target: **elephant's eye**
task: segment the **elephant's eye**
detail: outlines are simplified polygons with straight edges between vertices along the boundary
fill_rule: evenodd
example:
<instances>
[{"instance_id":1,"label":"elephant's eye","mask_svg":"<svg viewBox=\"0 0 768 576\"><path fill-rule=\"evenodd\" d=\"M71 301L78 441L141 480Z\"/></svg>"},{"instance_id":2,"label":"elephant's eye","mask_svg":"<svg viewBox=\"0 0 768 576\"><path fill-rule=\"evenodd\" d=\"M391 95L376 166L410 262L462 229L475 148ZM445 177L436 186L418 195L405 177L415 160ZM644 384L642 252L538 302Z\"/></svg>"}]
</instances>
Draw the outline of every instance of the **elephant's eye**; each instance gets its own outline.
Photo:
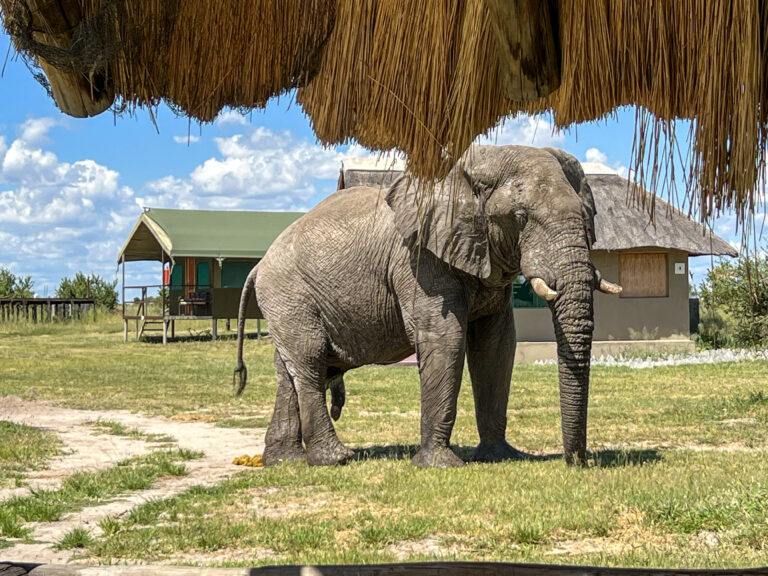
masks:
<instances>
[{"instance_id":1,"label":"elephant's eye","mask_svg":"<svg viewBox=\"0 0 768 576\"><path fill-rule=\"evenodd\" d=\"M527 211L520 209L514 212L518 225L520 229L524 228L527 222L528 218Z\"/></svg>"}]
</instances>

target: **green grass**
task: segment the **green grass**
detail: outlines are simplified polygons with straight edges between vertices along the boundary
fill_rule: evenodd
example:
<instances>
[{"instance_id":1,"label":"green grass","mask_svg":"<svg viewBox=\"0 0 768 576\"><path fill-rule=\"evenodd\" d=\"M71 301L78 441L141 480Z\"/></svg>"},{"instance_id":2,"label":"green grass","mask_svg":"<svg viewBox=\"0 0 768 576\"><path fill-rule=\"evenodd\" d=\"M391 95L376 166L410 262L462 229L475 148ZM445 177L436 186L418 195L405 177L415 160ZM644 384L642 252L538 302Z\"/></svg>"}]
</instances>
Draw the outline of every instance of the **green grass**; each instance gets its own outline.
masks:
<instances>
[{"instance_id":1,"label":"green grass","mask_svg":"<svg viewBox=\"0 0 768 576\"><path fill-rule=\"evenodd\" d=\"M38 490L27 496L14 497L4 501L0 511L0 538L24 539L29 537L30 531L26 524L32 522L51 522L60 519L64 514L106 501L124 492L149 488L162 476L180 476L186 474L184 462L202 455L186 450L156 451L149 455L129 459L119 463L115 467L95 472L78 472L66 478L58 490Z\"/></svg>"},{"instance_id":2,"label":"green grass","mask_svg":"<svg viewBox=\"0 0 768 576\"><path fill-rule=\"evenodd\" d=\"M159 434L145 433L133 428L126 426L119 422L99 418L86 424L90 426L102 433L119 436L135 438L143 440L147 442L160 443L173 443L177 440L172 436L165 434Z\"/></svg>"},{"instance_id":3,"label":"green grass","mask_svg":"<svg viewBox=\"0 0 768 576\"><path fill-rule=\"evenodd\" d=\"M85 549L92 545L94 540L90 531L81 527L75 527L63 537L55 547L58 550L64 550Z\"/></svg>"},{"instance_id":4,"label":"green grass","mask_svg":"<svg viewBox=\"0 0 768 576\"><path fill-rule=\"evenodd\" d=\"M85 546L85 552L101 562L174 560L181 554L233 557L216 563L350 563L439 558L627 566L718 568L768 564L768 412L767 361L736 364L692 365L641 370L596 366L592 372L589 424L590 468L570 469L558 458L561 446L556 366L516 366L509 412L509 440L520 449L551 456L538 461L492 465L470 465L458 470L416 470L408 461L419 438L419 386L416 368L368 366L345 375L348 402L336 427L342 440L358 449L358 460L342 468L311 468L300 464L245 472L215 487L197 488L169 500L148 503L119 518L110 517L99 524L104 533ZM120 323L105 319L77 331L73 325L0 327L0 393L53 401L78 408L127 408L184 420L206 420L226 427L263 427L269 422L275 389L271 342L250 340L245 345L250 380L242 399L233 398L231 387L236 350L234 340L178 342L165 347L152 343L123 342ZM466 377L460 396L453 440L462 456L468 456L477 439L471 387ZM24 530L18 515L7 518L8 534ZM0 547L6 529L0 513Z\"/></svg>"},{"instance_id":5,"label":"green grass","mask_svg":"<svg viewBox=\"0 0 768 576\"><path fill-rule=\"evenodd\" d=\"M273 551L282 563L344 563L396 561L399 548L433 539L459 554L439 553L436 558L477 560L674 567L744 566L764 563L768 549L768 461L746 454L670 451L654 462L577 470L564 467L561 461L474 465L458 470L416 470L407 461L365 460L340 468L313 468L297 465L245 472L217 487L196 489L172 499L142 505L119 522L120 527L91 546L90 552L105 562L138 558L157 562L181 551L202 553L235 548ZM715 533L719 544L712 547L701 544L703 530ZM564 543L571 543L576 553L566 556L551 554ZM574 541L593 543L580 554ZM435 559L430 554L417 554L408 560ZM746 466L754 473L748 477L740 473Z\"/></svg>"},{"instance_id":6,"label":"green grass","mask_svg":"<svg viewBox=\"0 0 768 576\"><path fill-rule=\"evenodd\" d=\"M0 421L0 487L22 483L25 473L43 467L48 459L59 453L60 443L52 432L30 426L20 425L5 421Z\"/></svg>"}]
</instances>

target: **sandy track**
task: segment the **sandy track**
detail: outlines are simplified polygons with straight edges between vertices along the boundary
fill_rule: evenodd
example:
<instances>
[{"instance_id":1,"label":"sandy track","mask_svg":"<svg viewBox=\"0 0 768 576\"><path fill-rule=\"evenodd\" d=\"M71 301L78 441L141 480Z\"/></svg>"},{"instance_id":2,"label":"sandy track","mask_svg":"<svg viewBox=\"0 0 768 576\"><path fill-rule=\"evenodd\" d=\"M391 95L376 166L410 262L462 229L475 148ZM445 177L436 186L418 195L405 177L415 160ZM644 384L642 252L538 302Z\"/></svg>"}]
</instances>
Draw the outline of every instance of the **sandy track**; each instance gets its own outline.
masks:
<instances>
[{"instance_id":1,"label":"sandy track","mask_svg":"<svg viewBox=\"0 0 768 576\"><path fill-rule=\"evenodd\" d=\"M52 546L74 527L83 526L98 534L98 522L106 516L123 514L143 502L172 497L194 486L216 484L243 469L232 464L233 458L244 453L254 454L263 452L264 429L219 428L204 422L179 422L159 417L150 417L121 410L94 411L60 408L51 403L26 401L16 397L1 397L0 402L0 420L47 429L57 434L64 446L64 454L52 460L46 470L31 472L25 480L29 488L0 490L0 501L15 495L22 495L32 489L57 488L66 477L77 471L86 470L92 471L109 467L126 458L151 452L159 445L138 439L102 434L86 423L100 419L114 421L148 434L165 434L176 438L178 447L204 452L203 458L186 462L188 476L163 479L155 488L125 494L108 503L67 515L61 521L34 524L32 537L40 543L21 544L2 550L2 559L9 561L31 561L47 563L65 563L73 554L69 551L55 551Z\"/></svg>"}]
</instances>

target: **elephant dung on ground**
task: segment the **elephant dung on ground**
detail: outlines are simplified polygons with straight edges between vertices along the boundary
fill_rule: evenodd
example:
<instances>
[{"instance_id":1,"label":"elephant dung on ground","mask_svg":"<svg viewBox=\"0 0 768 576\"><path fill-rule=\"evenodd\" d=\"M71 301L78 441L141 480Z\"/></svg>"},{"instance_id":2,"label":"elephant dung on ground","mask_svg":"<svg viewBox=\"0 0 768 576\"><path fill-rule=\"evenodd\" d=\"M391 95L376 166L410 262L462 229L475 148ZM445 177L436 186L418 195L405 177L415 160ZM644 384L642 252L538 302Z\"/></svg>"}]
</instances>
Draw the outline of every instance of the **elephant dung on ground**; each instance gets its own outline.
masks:
<instances>
[{"instance_id":1,"label":"elephant dung on ground","mask_svg":"<svg viewBox=\"0 0 768 576\"><path fill-rule=\"evenodd\" d=\"M511 294L513 280L522 273L551 309L557 343L564 457L569 464L586 462L587 411L593 320L593 290L618 293L621 288L602 279L589 260L589 248L594 239L594 200L578 161L563 151L516 146L471 148L446 179L432 187L421 186L404 174L388 190L361 187L337 191L285 230L248 277L241 297L237 374L243 387L246 373L242 358L244 309L252 289L274 340L278 387L274 415L266 435L265 464L306 458L311 465L340 464L354 455L338 440L324 400L328 384L348 370L367 364L395 362L416 351L419 368L422 413L420 449L411 461L419 466L459 466L464 463L449 449L465 357L471 377L480 442L472 458L482 462L524 456L506 442L507 409L516 343Z\"/></svg>"}]
</instances>

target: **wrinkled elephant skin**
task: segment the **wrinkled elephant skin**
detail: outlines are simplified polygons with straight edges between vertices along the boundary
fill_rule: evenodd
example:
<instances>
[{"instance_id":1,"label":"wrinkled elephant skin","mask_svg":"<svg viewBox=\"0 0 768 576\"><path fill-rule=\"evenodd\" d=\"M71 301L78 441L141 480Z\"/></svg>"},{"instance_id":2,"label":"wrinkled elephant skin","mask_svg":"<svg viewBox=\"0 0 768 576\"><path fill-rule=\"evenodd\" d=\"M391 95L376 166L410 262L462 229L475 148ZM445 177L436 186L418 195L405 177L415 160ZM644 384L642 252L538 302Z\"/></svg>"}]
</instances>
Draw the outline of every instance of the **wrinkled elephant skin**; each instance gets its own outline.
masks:
<instances>
[{"instance_id":1,"label":"wrinkled elephant skin","mask_svg":"<svg viewBox=\"0 0 768 576\"><path fill-rule=\"evenodd\" d=\"M252 288L274 340L278 388L274 414L266 437L265 464L304 459L314 466L347 462L354 454L338 440L326 404L326 389L332 389L332 416L338 417L344 397L342 374L365 364L395 362L416 351L418 357L422 408L420 449L412 460L417 466L450 467L464 464L449 448L465 358L471 375L480 442L473 459L495 461L524 456L506 442L507 409L516 342L511 300L512 282L522 273L550 304L557 342L564 453L567 463L585 463L589 365L593 326L593 290L603 288L587 253L594 239L595 204L578 160L559 150L512 147L472 147L446 180L429 190L403 175L387 190L361 187L336 192L284 231L249 276L242 294L239 328L240 341L237 373L246 382L241 348L245 306Z\"/></svg>"}]
</instances>

